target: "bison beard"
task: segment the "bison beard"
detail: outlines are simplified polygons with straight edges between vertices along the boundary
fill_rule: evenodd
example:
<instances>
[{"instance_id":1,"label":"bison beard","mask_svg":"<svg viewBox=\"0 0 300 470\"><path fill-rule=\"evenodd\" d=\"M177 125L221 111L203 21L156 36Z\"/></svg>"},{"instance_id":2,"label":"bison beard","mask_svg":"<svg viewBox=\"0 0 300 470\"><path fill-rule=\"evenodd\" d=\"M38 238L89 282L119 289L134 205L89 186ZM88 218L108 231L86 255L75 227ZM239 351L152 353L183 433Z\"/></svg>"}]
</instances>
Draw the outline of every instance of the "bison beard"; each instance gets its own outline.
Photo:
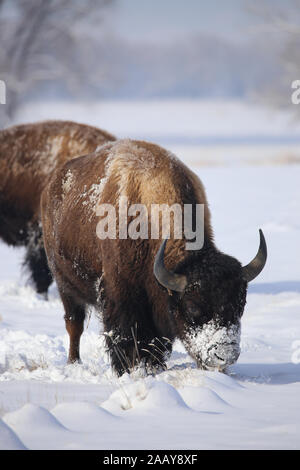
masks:
<instances>
[{"instance_id":1,"label":"bison beard","mask_svg":"<svg viewBox=\"0 0 300 470\"><path fill-rule=\"evenodd\" d=\"M116 140L113 136L99 129L89 126L66 121L47 121L38 123L16 126L0 131L0 238L6 243L13 246L26 246L26 253L24 264L29 270L32 282L37 292L47 294L48 288L52 281L52 276L48 266L43 244L40 219L40 196L54 169L62 163L76 156L94 151L97 146L109 141Z\"/></svg>"},{"instance_id":2,"label":"bison beard","mask_svg":"<svg viewBox=\"0 0 300 470\"><path fill-rule=\"evenodd\" d=\"M55 171L43 193L41 203L44 243L50 268L55 279L64 305L66 328L70 337L69 362L80 361L79 346L87 307L92 304L102 315L106 343L113 367L118 375L129 372L137 365L143 365L149 373L164 368L175 338L180 338L199 367L222 369L237 359L239 352L240 320L245 306L247 283L256 277L262 269L266 260L266 247L262 231L258 253L251 263L243 268L237 260L218 251L214 244L205 192L202 183L185 165L164 149L150 143L127 140L106 143L92 154L73 159ZM118 210L119 199L126 196L130 204L144 204L147 208L152 204L204 204L204 245L201 250L185 251L185 239L170 239L167 243L157 239L100 239L96 237L97 217L97 204L111 204Z\"/></svg>"}]
</instances>

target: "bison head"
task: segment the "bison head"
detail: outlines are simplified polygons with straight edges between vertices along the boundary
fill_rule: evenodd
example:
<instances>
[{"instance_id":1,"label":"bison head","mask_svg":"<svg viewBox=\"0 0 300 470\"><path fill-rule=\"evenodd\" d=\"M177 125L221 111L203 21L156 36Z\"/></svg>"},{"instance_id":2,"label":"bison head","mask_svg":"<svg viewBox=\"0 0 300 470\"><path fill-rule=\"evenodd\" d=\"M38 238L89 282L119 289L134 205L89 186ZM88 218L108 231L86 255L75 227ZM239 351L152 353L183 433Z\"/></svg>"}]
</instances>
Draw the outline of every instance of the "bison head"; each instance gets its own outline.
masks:
<instances>
[{"instance_id":1,"label":"bison head","mask_svg":"<svg viewBox=\"0 0 300 470\"><path fill-rule=\"evenodd\" d=\"M247 286L262 270L267 260L267 249L264 235L260 229L260 244L259 249L255 257L248 265L243 267L235 258L224 254L213 248L204 248L195 256L187 257L183 263L176 268L177 273L168 271L164 264L164 253L167 240L163 242L156 256L154 266L154 274L159 283L166 288L172 294L169 298L170 312L173 315L177 333L189 353L196 361L198 366L207 369L217 369L222 370L237 360L240 353L240 324L246 301Z\"/></svg>"}]
</instances>

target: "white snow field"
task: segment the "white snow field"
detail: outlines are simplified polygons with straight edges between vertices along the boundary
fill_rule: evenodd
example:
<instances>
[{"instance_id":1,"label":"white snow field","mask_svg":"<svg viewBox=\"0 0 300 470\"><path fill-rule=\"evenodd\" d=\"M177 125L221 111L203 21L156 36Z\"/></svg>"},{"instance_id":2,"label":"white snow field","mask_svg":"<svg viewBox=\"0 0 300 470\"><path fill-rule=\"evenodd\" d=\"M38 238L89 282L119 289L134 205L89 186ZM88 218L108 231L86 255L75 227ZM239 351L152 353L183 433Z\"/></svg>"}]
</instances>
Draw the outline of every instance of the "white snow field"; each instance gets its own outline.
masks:
<instances>
[{"instance_id":1,"label":"white snow field","mask_svg":"<svg viewBox=\"0 0 300 470\"><path fill-rule=\"evenodd\" d=\"M55 285L51 287L49 301L44 300L26 283L26 273L21 274L23 249L15 250L0 244L0 449L300 449L300 205L300 165L296 164L299 147L298 142L261 144L256 146L243 144L223 145L191 144L172 140L166 147L176 152L179 158L189 161L205 185L211 210L216 243L221 250L236 257L245 265L255 255L259 241L258 228L263 229L268 245L269 257L265 270L249 287L246 309L242 321L242 350L239 360L225 373L198 370L180 342L176 342L167 370L154 376L143 376L138 371L118 379L112 373L104 347L101 324L93 314L87 319L81 347L82 365L66 365L68 341L64 326L63 310ZM146 122L135 134L125 118L123 130L117 116L115 129L111 121L113 111L117 114L117 104L109 111L106 103L107 122L104 114L98 119L86 109L77 115L71 107L63 114L60 103L56 117L53 107L37 108L29 120L49 117L72 118L82 122L91 122L121 135L155 135L159 126L150 118L148 134ZM255 135L261 122L261 135L277 135L282 128L282 135L297 135L294 127L291 132L282 115L264 124L264 111L257 112L250 107L241 107L240 121L233 111L231 134ZM222 128L222 116L215 112L215 123L211 116L211 127L216 126L215 134L230 133L230 114ZM161 119L161 141L171 133L172 125ZM174 130L180 128L180 117L172 116ZM147 120L147 106L141 105L143 118ZM30 118L25 108L21 121ZM260 159L267 147L268 157L264 160ZM188 112L189 106L184 102L182 112ZM205 121L205 116L198 110L199 120ZM291 149L296 158L287 158ZM138 115L133 112L135 123L139 122ZM197 135L197 127L194 122L193 135ZM164 102L158 105L163 115ZM186 127L180 135L188 134ZM210 133L207 123L206 136ZM242 119L248 120L249 128Z\"/></svg>"}]
</instances>

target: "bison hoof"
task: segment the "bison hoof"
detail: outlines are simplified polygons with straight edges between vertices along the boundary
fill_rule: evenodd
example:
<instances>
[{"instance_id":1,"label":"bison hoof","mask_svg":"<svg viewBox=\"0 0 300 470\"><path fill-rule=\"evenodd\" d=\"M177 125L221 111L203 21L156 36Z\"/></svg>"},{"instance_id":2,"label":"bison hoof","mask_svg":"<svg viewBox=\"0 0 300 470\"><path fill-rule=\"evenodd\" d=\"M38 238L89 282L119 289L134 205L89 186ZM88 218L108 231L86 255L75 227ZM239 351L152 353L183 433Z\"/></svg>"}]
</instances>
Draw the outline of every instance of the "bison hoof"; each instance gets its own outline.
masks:
<instances>
[{"instance_id":1,"label":"bison hoof","mask_svg":"<svg viewBox=\"0 0 300 470\"><path fill-rule=\"evenodd\" d=\"M68 358L67 364L69 365L72 364L82 364L82 362L80 358Z\"/></svg>"}]
</instances>

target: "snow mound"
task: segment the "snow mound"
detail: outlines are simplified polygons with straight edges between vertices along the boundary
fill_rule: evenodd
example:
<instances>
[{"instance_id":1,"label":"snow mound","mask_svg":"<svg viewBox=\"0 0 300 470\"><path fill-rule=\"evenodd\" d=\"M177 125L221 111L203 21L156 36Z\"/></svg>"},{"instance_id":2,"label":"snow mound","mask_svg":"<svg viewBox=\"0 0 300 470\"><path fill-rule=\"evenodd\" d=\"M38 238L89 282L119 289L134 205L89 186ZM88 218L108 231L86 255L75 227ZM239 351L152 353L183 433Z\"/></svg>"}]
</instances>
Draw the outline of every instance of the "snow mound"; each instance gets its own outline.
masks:
<instances>
[{"instance_id":1,"label":"snow mound","mask_svg":"<svg viewBox=\"0 0 300 470\"><path fill-rule=\"evenodd\" d=\"M91 403L83 402L77 402L75 403L63 403L58 405L51 410L51 413L65 426L72 431L89 432L97 432L102 431L107 426L113 425L117 417L107 411L103 408Z\"/></svg>"},{"instance_id":2,"label":"snow mound","mask_svg":"<svg viewBox=\"0 0 300 470\"><path fill-rule=\"evenodd\" d=\"M50 432L55 431L65 430L64 426L47 410L45 408L41 407L28 403L18 410L13 412L7 413L2 419L10 426L17 429L22 430L28 430L31 426L35 427L39 429L45 429Z\"/></svg>"},{"instance_id":3,"label":"snow mound","mask_svg":"<svg viewBox=\"0 0 300 470\"><path fill-rule=\"evenodd\" d=\"M189 408L178 391L171 385L165 382L160 381L154 384L152 388L151 388L147 397L146 405L148 409L154 410L160 408L165 408L172 413L176 410L176 412L180 410L186 412Z\"/></svg>"},{"instance_id":4,"label":"snow mound","mask_svg":"<svg viewBox=\"0 0 300 470\"><path fill-rule=\"evenodd\" d=\"M61 440L65 441L69 436L69 432L49 411L44 408L28 403L21 408L13 412L8 413L3 417L3 421L13 429L14 431L21 439L25 443L26 447L40 449L49 448L49 441L53 443L50 447L56 442ZM39 443L35 446L35 442Z\"/></svg>"},{"instance_id":5,"label":"snow mound","mask_svg":"<svg viewBox=\"0 0 300 470\"><path fill-rule=\"evenodd\" d=\"M101 405L107 410L120 415L122 412L135 409L145 412L158 413L161 409L168 410L169 413L191 411L182 397L180 391L166 381L166 377L163 373L155 377L147 377L130 383L131 377L128 378L128 383L119 384L119 388L112 393L108 399Z\"/></svg>"},{"instance_id":6,"label":"snow mound","mask_svg":"<svg viewBox=\"0 0 300 470\"><path fill-rule=\"evenodd\" d=\"M0 450L26 450L26 448L18 437L14 432L4 421L0 419Z\"/></svg>"},{"instance_id":7,"label":"snow mound","mask_svg":"<svg viewBox=\"0 0 300 470\"><path fill-rule=\"evenodd\" d=\"M195 387L188 387L188 386L181 390L181 396L189 407L197 411L202 411L216 413L222 412L226 411L226 408L232 406L223 399L222 399L220 395L214 391L210 389L205 387L199 388L195 391Z\"/></svg>"}]
</instances>

